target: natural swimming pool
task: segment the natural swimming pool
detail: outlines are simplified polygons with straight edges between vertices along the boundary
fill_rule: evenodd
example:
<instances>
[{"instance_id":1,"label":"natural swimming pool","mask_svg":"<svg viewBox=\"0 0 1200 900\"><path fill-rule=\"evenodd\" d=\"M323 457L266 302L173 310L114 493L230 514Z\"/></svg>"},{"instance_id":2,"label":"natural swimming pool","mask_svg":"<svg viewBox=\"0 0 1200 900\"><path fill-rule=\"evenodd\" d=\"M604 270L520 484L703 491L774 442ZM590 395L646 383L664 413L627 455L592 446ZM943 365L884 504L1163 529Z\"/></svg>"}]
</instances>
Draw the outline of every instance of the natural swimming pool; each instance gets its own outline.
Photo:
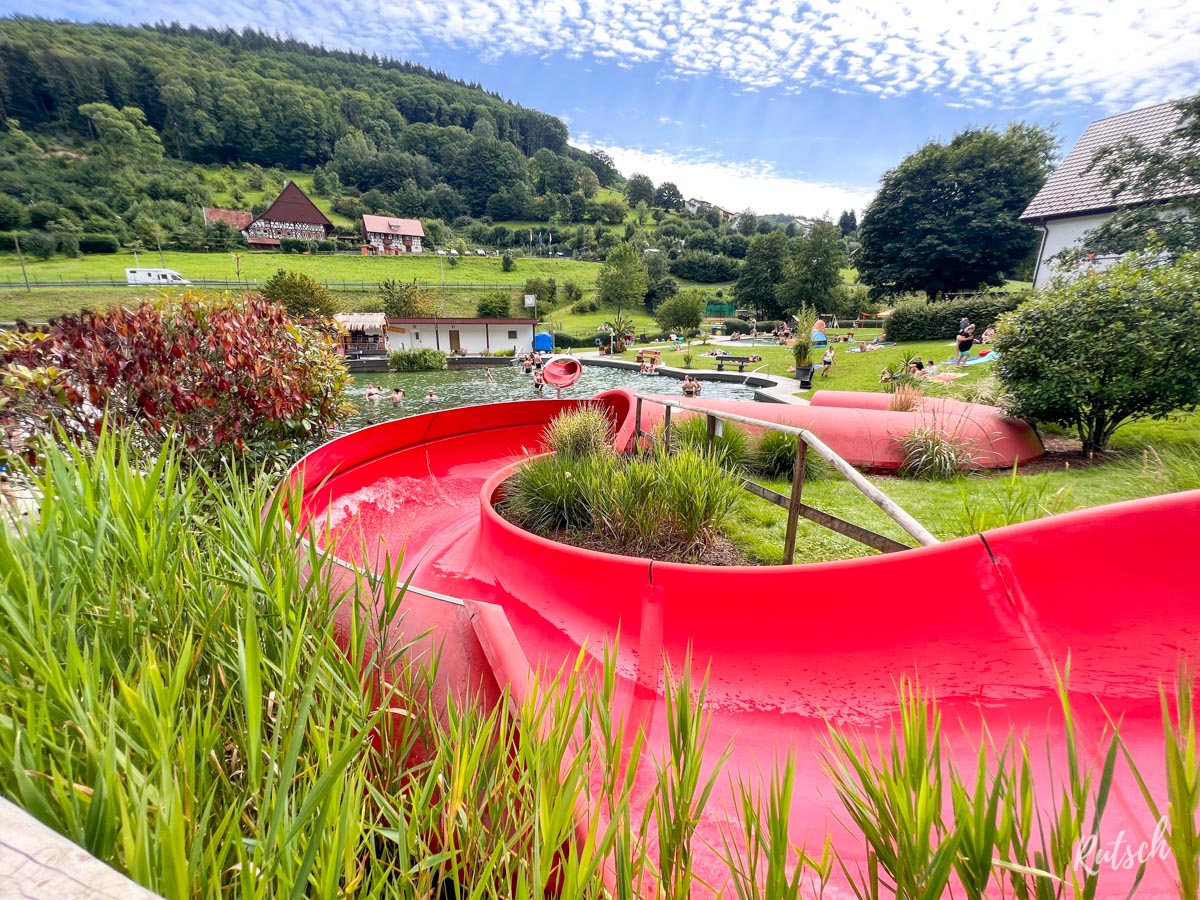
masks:
<instances>
[{"instance_id":1,"label":"natural swimming pool","mask_svg":"<svg viewBox=\"0 0 1200 900\"><path fill-rule=\"evenodd\" d=\"M449 370L422 372L365 373L353 376L349 392L360 411L349 423L352 428L439 409L540 398L534 391L532 376L525 375L510 363L492 366L494 383L487 383L484 369ZM646 376L630 370L585 365L581 379L572 387L561 392L564 399L584 399L604 390L627 388L646 393L682 396L682 380L665 376ZM703 397L754 400L754 388L742 382L704 381ZM384 397L373 403L365 402L364 393L369 382L385 389ZM403 389L406 397L401 405L393 405L386 397L395 386ZM541 398L553 400L556 391L547 385ZM437 401L426 402L423 398L431 387L438 397Z\"/></svg>"}]
</instances>

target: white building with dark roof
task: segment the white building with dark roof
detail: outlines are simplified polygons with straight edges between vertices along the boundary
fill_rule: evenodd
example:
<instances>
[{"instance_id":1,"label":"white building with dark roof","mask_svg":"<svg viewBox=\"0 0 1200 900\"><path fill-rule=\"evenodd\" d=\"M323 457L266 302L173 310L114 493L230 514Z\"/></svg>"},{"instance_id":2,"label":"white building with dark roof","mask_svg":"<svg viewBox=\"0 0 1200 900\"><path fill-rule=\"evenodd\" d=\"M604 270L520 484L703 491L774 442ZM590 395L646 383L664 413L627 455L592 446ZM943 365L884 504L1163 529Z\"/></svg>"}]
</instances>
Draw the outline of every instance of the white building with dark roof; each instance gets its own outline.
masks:
<instances>
[{"instance_id":1,"label":"white building with dark roof","mask_svg":"<svg viewBox=\"0 0 1200 900\"><path fill-rule=\"evenodd\" d=\"M1111 187L1104 182L1099 166L1089 171L1096 153L1102 148L1132 137L1148 148L1157 148L1180 123L1181 115L1176 103L1166 103L1101 119L1091 124L1031 202L1020 218L1043 231L1033 282L1035 288L1047 288L1053 275L1052 260L1056 254L1077 244L1084 234L1100 226L1120 207L1166 202L1195 194L1200 191L1178 187L1167 188L1152 196L1121 196L1119 201L1114 199Z\"/></svg>"}]
</instances>

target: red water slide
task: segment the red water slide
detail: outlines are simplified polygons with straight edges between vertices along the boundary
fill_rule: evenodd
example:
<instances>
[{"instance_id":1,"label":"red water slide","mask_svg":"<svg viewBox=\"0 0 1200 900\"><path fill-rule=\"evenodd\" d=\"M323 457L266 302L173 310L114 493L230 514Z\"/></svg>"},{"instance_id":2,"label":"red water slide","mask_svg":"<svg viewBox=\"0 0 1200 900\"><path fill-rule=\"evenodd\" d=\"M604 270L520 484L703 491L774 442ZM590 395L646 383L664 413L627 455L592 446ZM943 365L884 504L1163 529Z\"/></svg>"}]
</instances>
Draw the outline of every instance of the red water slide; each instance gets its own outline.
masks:
<instances>
[{"instance_id":1,"label":"red water slide","mask_svg":"<svg viewBox=\"0 0 1200 900\"><path fill-rule=\"evenodd\" d=\"M1035 755L1060 736L1056 678L1070 657L1070 695L1087 753L1096 753L1109 719L1116 721L1160 805L1166 806L1157 691L1175 677L1180 660L1195 660L1200 629L1200 588L1185 563L1200 537L1200 492L1172 495L1066 514L911 551L870 558L800 566L701 567L602 554L547 541L516 528L495 513L490 500L519 459L543 450L542 430L551 417L579 402L544 400L441 411L377 425L335 440L306 457L294 471L304 482L304 511L349 576L404 554L404 575L412 578L401 628L411 636L428 630L442 649L441 690L490 699L501 684L521 695L535 670L554 672L583 649L595 661L619 630L620 694L626 716L646 729L652 749L664 746L662 684L665 660L678 670L690 647L696 666L709 671L710 765L727 743L734 749L726 773L754 778L789 751L797 760L793 841L815 847L829 834L847 859L861 857L861 839L847 831L819 759L828 721L861 728L872 742L896 713L896 682L907 674L938 697L952 745L965 753L977 746L984 720L993 736L1025 732ZM1101 834L1101 844L1152 842L1156 825L1130 778L1120 773ZM715 851L734 816L729 779L724 776L700 823L698 874L718 888L726 870ZM1138 897L1174 896L1173 860L1151 859ZM626 441L632 432L633 395L614 391L600 397ZM1099 896L1124 896L1133 880L1130 870L1104 871ZM1035 758L1046 803L1062 780ZM746 403L742 413L763 416L773 405ZM844 896L836 883L825 896Z\"/></svg>"}]
</instances>

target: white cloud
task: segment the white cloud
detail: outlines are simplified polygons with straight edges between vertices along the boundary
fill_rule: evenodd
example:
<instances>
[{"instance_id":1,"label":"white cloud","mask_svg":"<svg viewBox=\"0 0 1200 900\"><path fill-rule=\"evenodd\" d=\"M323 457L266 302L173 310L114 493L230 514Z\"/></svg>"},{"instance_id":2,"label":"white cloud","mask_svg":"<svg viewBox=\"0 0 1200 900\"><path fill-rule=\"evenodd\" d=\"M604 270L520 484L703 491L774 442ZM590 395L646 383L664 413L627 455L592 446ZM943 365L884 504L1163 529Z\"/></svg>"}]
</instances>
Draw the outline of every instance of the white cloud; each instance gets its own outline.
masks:
<instances>
[{"instance_id":1,"label":"white cloud","mask_svg":"<svg viewBox=\"0 0 1200 900\"><path fill-rule=\"evenodd\" d=\"M1194 89L1200 69L1200 4L1192 0L1000 0L988 4L974 0L859 0L660 0L647 4L616 0L459 0L401 6L384 0L266 0L251 8L182 0L171 6L171 18L207 25L246 25L285 30L302 39L400 56L417 54L432 41L490 58L555 53L615 60L622 64L654 62L673 75L716 73L747 88L823 86L834 90L871 91L886 97L927 91L976 106L1005 106L1026 102L1040 84L1053 85L1045 104L1059 97L1115 110L1183 95ZM151 0L56 0L49 8L24 0L13 5L41 15L129 22L161 20L162 6Z\"/></svg>"},{"instance_id":2,"label":"white cloud","mask_svg":"<svg viewBox=\"0 0 1200 900\"><path fill-rule=\"evenodd\" d=\"M628 175L637 172L647 175L657 184L667 180L675 183L685 198L695 197L734 211L750 208L761 214L786 213L818 217L829 214L835 218L842 210L855 209L861 212L874 197L875 187L843 186L807 181L778 174L770 164L760 161L732 162L695 155L674 154L662 151L649 151L590 143L585 137L572 142L584 149L602 149L612 158L618 169Z\"/></svg>"}]
</instances>

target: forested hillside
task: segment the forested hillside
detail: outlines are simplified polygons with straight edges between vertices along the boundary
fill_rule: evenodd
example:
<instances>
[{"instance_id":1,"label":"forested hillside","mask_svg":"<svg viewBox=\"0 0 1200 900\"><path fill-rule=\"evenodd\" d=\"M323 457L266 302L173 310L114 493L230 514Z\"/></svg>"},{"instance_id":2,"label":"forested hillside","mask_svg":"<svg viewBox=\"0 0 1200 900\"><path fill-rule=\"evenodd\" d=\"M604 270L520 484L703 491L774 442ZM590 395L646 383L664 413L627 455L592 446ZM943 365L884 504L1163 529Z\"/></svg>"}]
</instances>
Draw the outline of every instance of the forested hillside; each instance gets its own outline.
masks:
<instances>
[{"instance_id":1,"label":"forested hillside","mask_svg":"<svg viewBox=\"0 0 1200 900\"><path fill-rule=\"evenodd\" d=\"M353 221L365 211L452 221L464 216L530 220L540 194L581 217L601 186L615 184L620 176L606 157L568 148L566 125L550 115L520 107L480 88L407 63L322 49L253 32L217 31L166 26L133 28L13 18L0 21L0 193L0 231L28 227L55 235L59 248L71 251L79 234L85 249L102 245L86 235L104 235L197 248L229 241L230 235L205 234L199 207L221 204L257 211L248 195L268 200L296 170L312 172L307 183L332 211Z\"/></svg>"},{"instance_id":2,"label":"forested hillside","mask_svg":"<svg viewBox=\"0 0 1200 900\"><path fill-rule=\"evenodd\" d=\"M86 135L88 126L78 107L93 102L139 107L159 133L168 156L199 162L249 162L288 169L312 166L329 160L339 139L355 128L383 147L424 155L429 138L420 134L405 138L405 126L419 123L443 128L456 127L497 138L530 157L543 147L559 154L567 148L567 127L557 118L512 104L491 93L413 64L318 48L253 32L218 31L172 26L133 28L9 18L0 25L0 89L4 117L17 117L27 130L54 124Z\"/></svg>"}]
</instances>

